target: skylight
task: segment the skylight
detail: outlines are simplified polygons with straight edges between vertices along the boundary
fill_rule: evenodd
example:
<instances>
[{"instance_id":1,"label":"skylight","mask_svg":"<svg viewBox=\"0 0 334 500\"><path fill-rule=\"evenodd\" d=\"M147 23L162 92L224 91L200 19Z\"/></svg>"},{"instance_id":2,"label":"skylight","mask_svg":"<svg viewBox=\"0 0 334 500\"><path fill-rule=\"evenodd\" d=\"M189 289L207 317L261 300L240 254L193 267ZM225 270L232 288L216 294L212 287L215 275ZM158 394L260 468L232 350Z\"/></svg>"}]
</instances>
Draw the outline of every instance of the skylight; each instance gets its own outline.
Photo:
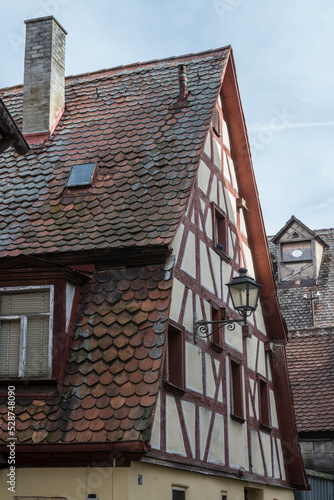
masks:
<instances>
[{"instance_id":1,"label":"skylight","mask_svg":"<svg viewBox=\"0 0 334 500\"><path fill-rule=\"evenodd\" d=\"M91 186L92 184L93 176L95 167L95 163L89 163L87 164L83 164L73 165L67 184L67 187L73 188L74 187L78 187Z\"/></svg>"}]
</instances>

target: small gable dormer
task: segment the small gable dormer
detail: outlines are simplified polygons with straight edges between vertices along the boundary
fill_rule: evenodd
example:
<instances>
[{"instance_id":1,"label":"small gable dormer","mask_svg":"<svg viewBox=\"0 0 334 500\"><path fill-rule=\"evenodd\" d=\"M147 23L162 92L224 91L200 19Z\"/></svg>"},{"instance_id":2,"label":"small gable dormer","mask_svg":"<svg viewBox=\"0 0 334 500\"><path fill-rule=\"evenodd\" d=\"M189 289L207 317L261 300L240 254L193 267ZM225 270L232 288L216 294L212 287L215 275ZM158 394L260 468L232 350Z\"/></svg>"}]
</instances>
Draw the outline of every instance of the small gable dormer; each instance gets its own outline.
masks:
<instances>
[{"instance_id":1,"label":"small gable dormer","mask_svg":"<svg viewBox=\"0 0 334 500\"><path fill-rule=\"evenodd\" d=\"M316 233L311 230L295 217L293 215L286 224L277 234L272 241L277 247L278 285L281 286L290 286L311 285L316 284L319 274L323 253L327 245Z\"/></svg>"}]
</instances>

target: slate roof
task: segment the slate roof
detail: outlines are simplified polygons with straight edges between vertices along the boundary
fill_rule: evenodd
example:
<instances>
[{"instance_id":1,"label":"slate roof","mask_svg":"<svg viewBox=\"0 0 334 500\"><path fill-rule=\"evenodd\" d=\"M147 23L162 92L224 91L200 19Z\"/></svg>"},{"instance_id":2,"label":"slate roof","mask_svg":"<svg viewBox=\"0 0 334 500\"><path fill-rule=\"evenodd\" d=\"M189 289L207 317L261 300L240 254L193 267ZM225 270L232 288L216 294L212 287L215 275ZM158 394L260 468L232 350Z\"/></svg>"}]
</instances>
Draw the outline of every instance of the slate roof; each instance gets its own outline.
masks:
<instances>
[{"instance_id":1,"label":"slate roof","mask_svg":"<svg viewBox=\"0 0 334 500\"><path fill-rule=\"evenodd\" d=\"M217 96L230 47L214 51L106 70L90 74L68 77L66 81L66 109L54 133L44 147L31 150L23 159L9 151L3 154L0 172L0 258L22 254L32 254L76 252L84 250L150 246L170 243L185 207ZM98 175L92 188L86 192L71 194L65 188L72 165L93 162L98 165ZM15 120L20 124L22 112L22 86L0 90ZM186 63L190 96L185 107L173 108L179 97L178 66Z\"/></svg>"},{"instance_id":2,"label":"slate roof","mask_svg":"<svg viewBox=\"0 0 334 500\"><path fill-rule=\"evenodd\" d=\"M298 432L319 432L334 431L334 288L334 229L323 229L314 231L328 246L324 250L319 276L316 284L306 287L278 288L277 291L283 316L289 329L289 341L287 345L287 357L291 384L294 398L297 426ZM320 293L319 298L314 301L314 327L311 306L311 301L304 298L304 296L309 297L311 291ZM269 237L269 247L275 268L277 249Z\"/></svg>"},{"instance_id":3,"label":"slate roof","mask_svg":"<svg viewBox=\"0 0 334 500\"><path fill-rule=\"evenodd\" d=\"M165 264L118 270L99 271L82 289L76 328L65 372L62 393L57 397L29 397L29 391L25 397L17 397L15 411L17 440L21 443L82 443L148 440L152 422L152 413L162 375L163 350L170 303L172 281L171 274ZM0 409L1 413L0 421L7 422L6 396L1 399ZM8 437L6 424L0 431L0 440L5 443Z\"/></svg>"}]
</instances>

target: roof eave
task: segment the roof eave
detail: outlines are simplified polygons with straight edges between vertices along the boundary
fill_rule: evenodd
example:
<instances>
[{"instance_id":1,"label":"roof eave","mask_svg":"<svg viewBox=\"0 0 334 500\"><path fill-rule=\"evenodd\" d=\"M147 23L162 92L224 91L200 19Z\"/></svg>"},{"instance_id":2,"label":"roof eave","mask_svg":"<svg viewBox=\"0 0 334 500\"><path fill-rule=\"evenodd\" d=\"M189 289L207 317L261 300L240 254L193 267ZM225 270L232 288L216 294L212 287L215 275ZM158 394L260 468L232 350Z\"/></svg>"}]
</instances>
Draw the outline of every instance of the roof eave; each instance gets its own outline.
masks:
<instances>
[{"instance_id":1,"label":"roof eave","mask_svg":"<svg viewBox=\"0 0 334 500\"><path fill-rule=\"evenodd\" d=\"M284 226L271 240L276 246L280 239L292 224L294 222L295 222L312 235L316 241L317 241L325 247L328 247L328 244L317 234L298 219L294 216L292 215L291 217Z\"/></svg>"},{"instance_id":2,"label":"roof eave","mask_svg":"<svg viewBox=\"0 0 334 500\"><path fill-rule=\"evenodd\" d=\"M0 153L6 150L8 147L13 146L17 153L24 155L29 151L29 147L22 134L9 112L6 106L0 97L0 128L3 136L4 136L0 144Z\"/></svg>"},{"instance_id":3,"label":"roof eave","mask_svg":"<svg viewBox=\"0 0 334 500\"><path fill-rule=\"evenodd\" d=\"M256 278L262 286L261 294L262 302L267 305L264 318L271 341L287 341L287 335L280 309L276 291L273 268L269 252L257 187L252 164L250 149L237 81L233 55L231 51L225 78L222 88L224 104L229 124L236 167L238 174L239 195L247 201L248 210L246 217L249 244L252 249L252 253Z\"/></svg>"},{"instance_id":4,"label":"roof eave","mask_svg":"<svg viewBox=\"0 0 334 500\"><path fill-rule=\"evenodd\" d=\"M225 77L223 82L222 89L225 110L228 120L235 164L238 175L239 195L247 201L248 216L246 221L249 245L252 250L253 261L256 278L263 287L261 291L262 304L265 306L264 317L269 340L277 344L278 351L276 368L281 368L280 380L277 386L278 397L285 406L285 409L277 408L283 422L282 431L286 450L294 450L293 462L286 452L285 457L289 472L291 486L296 489L307 489L308 487L298 442L293 405L292 393L289 381L285 352L285 345L287 341L287 334L280 308L277 295L273 269L267 241L257 187L252 164L251 155L245 121L237 82L235 65L232 51L231 51ZM274 376L279 371L275 370Z\"/></svg>"}]
</instances>

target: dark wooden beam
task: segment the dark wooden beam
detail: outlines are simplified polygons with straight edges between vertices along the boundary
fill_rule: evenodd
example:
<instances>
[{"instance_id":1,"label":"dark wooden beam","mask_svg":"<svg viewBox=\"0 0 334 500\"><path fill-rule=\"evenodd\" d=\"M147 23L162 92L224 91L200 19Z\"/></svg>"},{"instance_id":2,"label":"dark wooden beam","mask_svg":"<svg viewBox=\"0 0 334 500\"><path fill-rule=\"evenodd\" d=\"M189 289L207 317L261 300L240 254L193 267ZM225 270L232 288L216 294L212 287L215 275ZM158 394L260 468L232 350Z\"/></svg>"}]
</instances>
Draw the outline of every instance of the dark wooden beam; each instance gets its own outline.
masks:
<instances>
[{"instance_id":1,"label":"dark wooden beam","mask_svg":"<svg viewBox=\"0 0 334 500\"><path fill-rule=\"evenodd\" d=\"M0 99L0 129L2 137L3 137L0 143L0 154L6 149L12 145L18 154L26 154L29 149L29 147L19 129L1 98Z\"/></svg>"}]
</instances>

